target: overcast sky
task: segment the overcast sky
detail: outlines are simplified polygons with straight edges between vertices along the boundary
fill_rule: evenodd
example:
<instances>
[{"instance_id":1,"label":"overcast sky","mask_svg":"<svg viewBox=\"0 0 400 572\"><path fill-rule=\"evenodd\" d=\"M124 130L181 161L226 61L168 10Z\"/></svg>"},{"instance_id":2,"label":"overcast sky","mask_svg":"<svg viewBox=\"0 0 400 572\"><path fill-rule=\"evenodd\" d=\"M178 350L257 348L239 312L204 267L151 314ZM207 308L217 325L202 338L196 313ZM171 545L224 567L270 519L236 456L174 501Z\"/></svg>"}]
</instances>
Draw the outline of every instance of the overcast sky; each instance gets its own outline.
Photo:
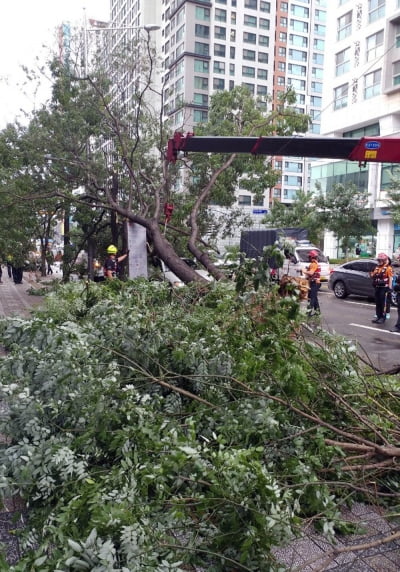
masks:
<instances>
[{"instance_id":1,"label":"overcast sky","mask_svg":"<svg viewBox=\"0 0 400 572\"><path fill-rule=\"evenodd\" d=\"M25 76L21 69L21 64L32 68L36 57L44 59L49 47L54 46L55 38L55 28L64 21L68 21L75 25L83 24L85 17L105 21L109 20L109 10L110 0L0 0L0 19L1 23L0 46L1 59L0 68L0 129L4 128L7 123L13 122L17 116L21 118L20 108L31 111L44 95L36 95L32 92L26 95L22 92L27 90L23 86Z\"/></svg>"}]
</instances>

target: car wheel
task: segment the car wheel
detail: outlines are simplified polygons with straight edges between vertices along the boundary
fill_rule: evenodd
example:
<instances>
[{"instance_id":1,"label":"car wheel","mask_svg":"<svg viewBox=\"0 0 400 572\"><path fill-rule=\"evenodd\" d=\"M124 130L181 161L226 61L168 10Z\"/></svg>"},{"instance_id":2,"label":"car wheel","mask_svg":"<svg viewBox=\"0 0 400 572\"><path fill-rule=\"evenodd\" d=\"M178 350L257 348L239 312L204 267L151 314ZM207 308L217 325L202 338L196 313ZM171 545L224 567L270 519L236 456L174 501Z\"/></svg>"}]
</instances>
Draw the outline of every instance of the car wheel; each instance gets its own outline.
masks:
<instances>
[{"instance_id":1,"label":"car wheel","mask_svg":"<svg viewBox=\"0 0 400 572\"><path fill-rule=\"evenodd\" d=\"M343 281L340 280L334 283L333 291L336 297L342 299L348 296L345 285Z\"/></svg>"},{"instance_id":2,"label":"car wheel","mask_svg":"<svg viewBox=\"0 0 400 572\"><path fill-rule=\"evenodd\" d=\"M396 307L398 306L397 299L397 292L393 292L392 290L391 295L391 305Z\"/></svg>"}]
</instances>

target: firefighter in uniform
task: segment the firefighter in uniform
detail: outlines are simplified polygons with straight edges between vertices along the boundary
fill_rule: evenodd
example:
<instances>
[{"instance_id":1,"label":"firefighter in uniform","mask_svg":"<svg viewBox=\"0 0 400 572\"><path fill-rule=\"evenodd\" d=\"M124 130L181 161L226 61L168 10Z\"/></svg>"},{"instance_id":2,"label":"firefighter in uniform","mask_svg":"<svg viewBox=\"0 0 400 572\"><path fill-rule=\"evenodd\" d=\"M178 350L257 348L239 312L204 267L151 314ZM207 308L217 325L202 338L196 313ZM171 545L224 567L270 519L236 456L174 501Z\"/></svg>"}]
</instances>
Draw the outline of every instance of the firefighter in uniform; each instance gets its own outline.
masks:
<instances>
[{"instance_id":1,"label":"firefighter in uniform","mask_svg":"<svg viewBox=\"0 0 400 572\"><path fill-rule=\"evenodd\" d=\"M320 312L320 308L318 298L318 293L321 284L320 280L321 270L320 266L318 262L318 254L316 250L311 250L308 255L309 257L310 263L307 270L303 271L309 282L309 298L308 315L319 314Z\"/></svg>"}]
</instances>

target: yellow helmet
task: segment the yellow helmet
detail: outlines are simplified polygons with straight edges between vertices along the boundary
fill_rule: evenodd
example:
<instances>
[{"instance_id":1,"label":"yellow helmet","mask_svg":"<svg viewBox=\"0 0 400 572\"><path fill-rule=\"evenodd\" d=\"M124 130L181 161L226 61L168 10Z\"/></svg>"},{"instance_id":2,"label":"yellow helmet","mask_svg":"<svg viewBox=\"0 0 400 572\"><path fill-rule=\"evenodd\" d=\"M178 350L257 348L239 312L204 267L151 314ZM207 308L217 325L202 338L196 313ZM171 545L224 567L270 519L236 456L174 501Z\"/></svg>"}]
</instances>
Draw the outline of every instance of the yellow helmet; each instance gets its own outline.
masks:
<instances>
[{"instance_id":1,"label":"yellow helmet","mask_svg":"<svg viewBox=\"0 0 400 572\"><path fill-rule=\"evenodd\" d=\"M107 247L107 253L110 254L116 254L118 250L116 246L112 245L111 245Z\"/></svg>"}]
</instances>

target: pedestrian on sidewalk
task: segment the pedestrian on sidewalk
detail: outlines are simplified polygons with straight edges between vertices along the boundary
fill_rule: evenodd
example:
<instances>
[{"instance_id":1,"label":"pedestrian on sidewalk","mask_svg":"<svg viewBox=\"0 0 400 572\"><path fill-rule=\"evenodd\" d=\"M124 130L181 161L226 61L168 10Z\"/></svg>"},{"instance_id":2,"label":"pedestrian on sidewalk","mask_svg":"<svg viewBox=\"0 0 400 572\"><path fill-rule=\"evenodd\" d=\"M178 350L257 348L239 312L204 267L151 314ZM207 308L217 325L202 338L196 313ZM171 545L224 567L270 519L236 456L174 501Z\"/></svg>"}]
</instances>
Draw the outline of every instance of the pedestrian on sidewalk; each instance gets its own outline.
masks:
<instances>
[{"instance_id":1,"label":"pedestrian on sidewalk","mask_svg":"<svg viewBox=\"0 0 400 572\"><path fill-rule=\"evenodd\" d=\"M7 267L8 275L9 278L12 278L12 257L11 255L7 255L6 258Z\"/></svg>"},{"instance_id":2,"label":"pedestrian on sidewalk","mask_svg":"<svg viewBox=\"0 0 400 572\"><path fill-rule=\"evenodd\" d=\"M47 275L53 274L52 264L54 263L54 256L50 249L46 253L47 272Z\"/></svg>"}]
</instances>

